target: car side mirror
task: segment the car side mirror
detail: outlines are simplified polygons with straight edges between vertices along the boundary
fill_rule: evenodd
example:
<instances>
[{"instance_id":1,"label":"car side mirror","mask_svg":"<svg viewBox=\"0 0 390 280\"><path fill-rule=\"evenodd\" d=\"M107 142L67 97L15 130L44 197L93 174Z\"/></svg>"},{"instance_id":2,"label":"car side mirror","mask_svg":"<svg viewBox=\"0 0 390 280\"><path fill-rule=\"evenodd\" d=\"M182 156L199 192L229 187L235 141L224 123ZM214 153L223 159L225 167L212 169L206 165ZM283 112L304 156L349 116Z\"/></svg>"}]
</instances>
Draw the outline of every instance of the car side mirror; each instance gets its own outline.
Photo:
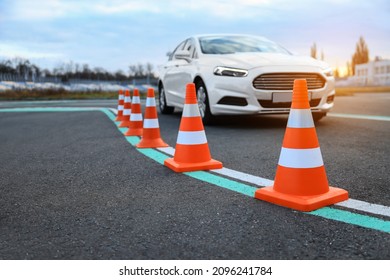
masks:
<instances>
[{"instance_id":1,"label":"car side mirror","mask_svg":"<svg viewBox=\"0 0 390 280\"><path fill-rule=\"evenodd\" d=\"M178 50L175 54L175 56L174 54L175 59L182 59L187 61L188 62L192 61L191 60L191 55L189 51L187 50Z\"/></svg>"}]
</instances>

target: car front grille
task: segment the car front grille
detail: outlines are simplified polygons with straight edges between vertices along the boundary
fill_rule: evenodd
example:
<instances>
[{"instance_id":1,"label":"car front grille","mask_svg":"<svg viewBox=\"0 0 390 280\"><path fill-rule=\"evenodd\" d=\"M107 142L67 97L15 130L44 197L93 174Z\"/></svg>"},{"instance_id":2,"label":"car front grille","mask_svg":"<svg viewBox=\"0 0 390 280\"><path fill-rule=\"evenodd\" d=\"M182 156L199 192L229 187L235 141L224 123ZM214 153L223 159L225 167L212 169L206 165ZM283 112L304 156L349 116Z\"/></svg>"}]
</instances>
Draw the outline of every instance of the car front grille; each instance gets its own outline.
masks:
<instances>
[{"instance_id":1,"label":"car front grille","mask_svg":"<svg viewBox=\"0 0 390 280\"><path fill-rule=\"evenodd\" d=\"M261 90L293 90L294 79L306 79L307 81L308 90L311 90L323 88L325 84L325 80L320 74L314 73L266 73L268 74L263 74L257 77L253 80L253 84L254 88Z\"/></svg>"}]
</instances>

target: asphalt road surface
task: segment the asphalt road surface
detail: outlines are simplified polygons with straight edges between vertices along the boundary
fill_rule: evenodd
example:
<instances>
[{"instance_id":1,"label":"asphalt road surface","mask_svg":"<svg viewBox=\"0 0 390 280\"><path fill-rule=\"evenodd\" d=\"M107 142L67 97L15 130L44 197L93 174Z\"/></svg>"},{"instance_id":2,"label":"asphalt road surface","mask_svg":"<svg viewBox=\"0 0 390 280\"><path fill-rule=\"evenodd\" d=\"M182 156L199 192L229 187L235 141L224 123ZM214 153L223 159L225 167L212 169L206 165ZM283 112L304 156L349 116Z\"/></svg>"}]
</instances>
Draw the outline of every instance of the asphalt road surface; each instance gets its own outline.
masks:
<instances>
[{"instance_id":1,"label":"asphalt road surface","mask_svg":"<svg viewBox=\"0 0 390 280\"><path fill-rule=\"evenodd\" d=\"M28 102L0 102L0 259L390 259L390 195L389 184L390 144L390 94L358 94L352 97L338 97L332 114L315 124L330 185L346 189L351 199L368 206L362 209L339 205L327 207L328 212L334 211L336 215L302 213L255 199L233 189L229 190L205 179L211 174L223 180L227 179L249 187L260 187L254 183L206 171L199 176L175 173L157 161L155 154L169 156L158 151L143 153L136 149L117 127L110 112L94 110L88 111L40 110L32 111L27 108L60 107L64 108L83 107L116 108L116 100ZM205 129L212 157L223 162L226 168L270 180L274 178L287 121L287 116L262 116L258 117L224 117ZM159 116L162 137L170 146L175 147L181 113ZM25 108L12 111L6 108Z\"/></svg>"}]
</instances>

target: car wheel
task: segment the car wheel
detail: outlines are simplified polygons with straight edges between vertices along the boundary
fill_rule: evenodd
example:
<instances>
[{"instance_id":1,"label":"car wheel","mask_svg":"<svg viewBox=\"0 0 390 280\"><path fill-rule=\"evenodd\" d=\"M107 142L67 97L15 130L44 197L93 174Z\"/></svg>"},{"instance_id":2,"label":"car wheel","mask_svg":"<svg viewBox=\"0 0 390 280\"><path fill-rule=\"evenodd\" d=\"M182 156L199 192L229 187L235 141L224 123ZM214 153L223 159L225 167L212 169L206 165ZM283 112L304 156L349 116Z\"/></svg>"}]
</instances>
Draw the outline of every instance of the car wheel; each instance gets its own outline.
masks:
<instances>
[{"instance_id":1,"label":"car wheel","mask_svg":"<svg viewBox=\"0 0 390 280\"><path fill-rule=\"evenodd\" d=\"M168 106L167 105L165 93L165 90L163 86L161 85L159 88L159 94L158 103L159 111L163 114L172 114L174 111L174 107Z\"/></svg>"},{"instance_id":2,"label":"car wheel","mask_svg":"<svg viewBox=\"0 0 390 280\"><path fill-rule=\"evenodd\" d=\"M320 120L327 115L325 114L327 113L319 113L315 112L317 113L312 113L313 118L314 122L318 122Z\"/></svg>"},{"instance_id":3,"label":"car wheel","mask_svg":"<svg viewBox=\"0 0 390 280\"><path fill-rule=\"evenodd\" d=\"M198 104L200 113L203 123L203 124L208 125L206 124L211 124L213 120L213 116L210 111L208 95L207 90L203 82L204 81L199 80L199 81L195 83L196 87L197 99Z\"/></svg>"}]
</instances>

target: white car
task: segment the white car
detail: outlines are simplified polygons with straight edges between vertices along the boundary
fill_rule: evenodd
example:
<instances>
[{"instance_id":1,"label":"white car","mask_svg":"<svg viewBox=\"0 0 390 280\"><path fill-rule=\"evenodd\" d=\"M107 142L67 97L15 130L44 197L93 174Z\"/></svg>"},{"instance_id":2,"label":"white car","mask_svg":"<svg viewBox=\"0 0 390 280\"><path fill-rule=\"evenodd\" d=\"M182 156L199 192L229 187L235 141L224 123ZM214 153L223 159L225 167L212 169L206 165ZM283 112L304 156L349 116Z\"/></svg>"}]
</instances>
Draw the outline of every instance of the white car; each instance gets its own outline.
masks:
<instances>
[{"instance_id":1,"label":"white car","mask_svg":"<svg viewBox=\"0 0 390 280\"><path fill-rule=\"evenodd\" d=\"M221 35L200 35L191 37L181 42L171 54L167 63L159 68L160 73L158 106L161 113L166 114L173 113L175 107L183 109L185 96L185 88L188 83L195 83L199 108L204 124L209 123L215 115L273 114L288 113L291 105L293 83L294 79L303 78L307 79L310 103L314 119L319 121L333 106L335 93L333 72L327 63L305 56L294 55L277 44L263 37L244 35L223 34Z\"/></svg>"}]
</instances>

